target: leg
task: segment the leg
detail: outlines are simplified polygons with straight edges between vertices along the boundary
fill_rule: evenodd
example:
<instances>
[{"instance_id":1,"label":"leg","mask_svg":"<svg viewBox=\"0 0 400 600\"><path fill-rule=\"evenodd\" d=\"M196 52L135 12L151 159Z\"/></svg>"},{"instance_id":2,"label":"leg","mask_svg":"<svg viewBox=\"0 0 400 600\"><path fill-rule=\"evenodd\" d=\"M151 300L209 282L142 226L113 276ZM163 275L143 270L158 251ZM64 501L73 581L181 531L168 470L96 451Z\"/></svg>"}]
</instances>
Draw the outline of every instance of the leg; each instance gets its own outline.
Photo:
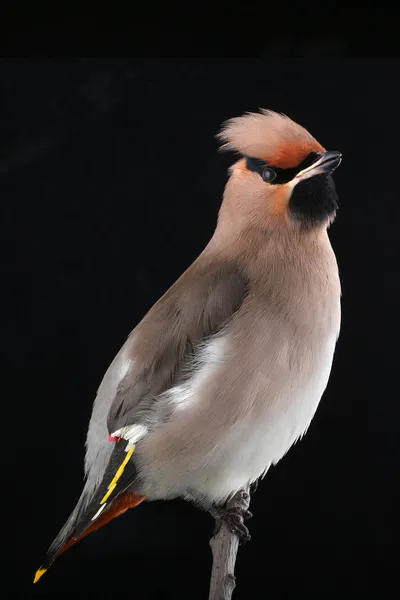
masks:
<instances>
[{"instance_id":1,"label":"leg","mask_svg":"<svg viewBox=\"0 0 400 600\"><path fill-rule=\"evenodd\" d=\"M253 515L249 510L238 507L229 508L226 505L222 506L213 506L209 511L216 521L216 526L214 532L214 536L220 529L222 522L233 533L237 535L241 543L245 543L251 539L248 528L244 524L244 520L250 519ZM246 500L248 496L246 491L242 491L241 494L246 494Z\"/></svg>"}]
</instances>

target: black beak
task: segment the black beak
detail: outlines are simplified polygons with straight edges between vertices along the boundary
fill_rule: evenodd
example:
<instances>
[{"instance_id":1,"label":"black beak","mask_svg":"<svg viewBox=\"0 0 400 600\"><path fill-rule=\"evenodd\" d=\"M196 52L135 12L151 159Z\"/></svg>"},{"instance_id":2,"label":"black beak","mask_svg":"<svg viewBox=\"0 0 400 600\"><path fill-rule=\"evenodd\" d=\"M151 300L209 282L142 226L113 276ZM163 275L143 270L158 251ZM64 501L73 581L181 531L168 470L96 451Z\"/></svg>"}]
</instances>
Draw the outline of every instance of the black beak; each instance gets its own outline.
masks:
<instances>
[{"instance_id":1,"label":"black beak","mask_svg":"<svg viewBox=\"0 0 400 600\"><path fill-rule=\"evenodd\" d=\"M329 151L324 153L319 161L312 166L318 166L321 173L332 173L340 164L342 160L342 154L337 151Z\"/></svg>"},{"instance_id":2,"label":"black beak","mask_svg":"<svg viewBox=\"0 0 400 600\"><path fill-rule=\"evenodd\" d=\"M313 164L297 174L295 178L302 180L312 177L319 174L329 174L333 172L340 164L342 159L342 153L335 151L328 151L323 153L318 160L313 163Z\"/></svg>"}]
</instances>

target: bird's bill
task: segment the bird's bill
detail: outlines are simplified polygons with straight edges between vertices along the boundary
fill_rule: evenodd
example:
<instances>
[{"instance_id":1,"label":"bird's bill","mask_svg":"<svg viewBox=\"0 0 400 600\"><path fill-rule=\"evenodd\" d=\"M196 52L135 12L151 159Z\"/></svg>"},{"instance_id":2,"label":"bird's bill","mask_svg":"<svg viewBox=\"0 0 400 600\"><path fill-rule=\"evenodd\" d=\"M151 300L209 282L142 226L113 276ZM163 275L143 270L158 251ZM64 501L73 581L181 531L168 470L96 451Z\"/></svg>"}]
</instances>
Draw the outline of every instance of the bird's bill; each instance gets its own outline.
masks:
<instances>
[{"instance_id":1,"label":"bird's bill","mask_svg":"<svg viewBox=\"0 0 400 600\"><path fill-rule=\"evenodd\" d=\"M295 180L303 180L314 176L320 174L329 174L333 172L340 164L342 159L342 153L335 151L328 151L323 153L321 157L309 167L301 171L296 175Z\"/></svg>"}]
</instances>

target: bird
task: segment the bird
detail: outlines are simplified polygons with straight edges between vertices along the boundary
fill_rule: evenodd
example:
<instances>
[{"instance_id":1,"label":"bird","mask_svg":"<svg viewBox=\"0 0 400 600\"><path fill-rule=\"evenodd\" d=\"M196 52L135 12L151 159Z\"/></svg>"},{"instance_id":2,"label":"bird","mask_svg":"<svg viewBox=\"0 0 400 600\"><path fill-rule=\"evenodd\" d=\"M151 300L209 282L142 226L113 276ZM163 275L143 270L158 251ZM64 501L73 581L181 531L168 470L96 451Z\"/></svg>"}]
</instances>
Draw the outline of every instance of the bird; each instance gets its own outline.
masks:
<instances>
[{"instance_id":1,"label":"bird","mask_svg":"<svg viewBox=\"0 0 400 600\"><path fill-rule=\"evenodd\" d=\"M303 126L282 113L260 108L225 121L217 134L220 150L234 153L213 234L202 252L133 329L106 372L97 392L87 432L84 487L76 506L49 549L34 578L35 584L58 556L76 542L141 502L181 498L224 519L224 505L234 494L262 478L308 430L328 383L341 324L341 288L337 260L327 232L338 211L338 197L332 175L343 159L339 151L327 151ZM247 533L238 527L237 535Z\"/></svg>"}]
</instances>

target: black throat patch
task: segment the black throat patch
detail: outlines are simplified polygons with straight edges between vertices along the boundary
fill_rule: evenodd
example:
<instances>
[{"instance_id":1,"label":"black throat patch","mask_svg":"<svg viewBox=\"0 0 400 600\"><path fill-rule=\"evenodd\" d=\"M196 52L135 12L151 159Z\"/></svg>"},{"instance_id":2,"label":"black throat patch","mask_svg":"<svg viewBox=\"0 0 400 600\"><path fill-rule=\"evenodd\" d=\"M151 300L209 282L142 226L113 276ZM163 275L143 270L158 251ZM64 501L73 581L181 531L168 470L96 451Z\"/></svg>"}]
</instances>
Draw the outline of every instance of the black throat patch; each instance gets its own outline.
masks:
<instances>
[{"instance_id":1,"label":"black throat patch","mask_svg":"<svg viewBox=\"0 0 400 600\"><path fill-rule=\"evenodd\" d=\"M294 188L291 196L289 200L289 210L293 217L299 220L305 225L311 227L324 221L333 216L338 208L338 197L333 179L330 174L319 174L299 182Z\"/></svg>"}]
</instances>

